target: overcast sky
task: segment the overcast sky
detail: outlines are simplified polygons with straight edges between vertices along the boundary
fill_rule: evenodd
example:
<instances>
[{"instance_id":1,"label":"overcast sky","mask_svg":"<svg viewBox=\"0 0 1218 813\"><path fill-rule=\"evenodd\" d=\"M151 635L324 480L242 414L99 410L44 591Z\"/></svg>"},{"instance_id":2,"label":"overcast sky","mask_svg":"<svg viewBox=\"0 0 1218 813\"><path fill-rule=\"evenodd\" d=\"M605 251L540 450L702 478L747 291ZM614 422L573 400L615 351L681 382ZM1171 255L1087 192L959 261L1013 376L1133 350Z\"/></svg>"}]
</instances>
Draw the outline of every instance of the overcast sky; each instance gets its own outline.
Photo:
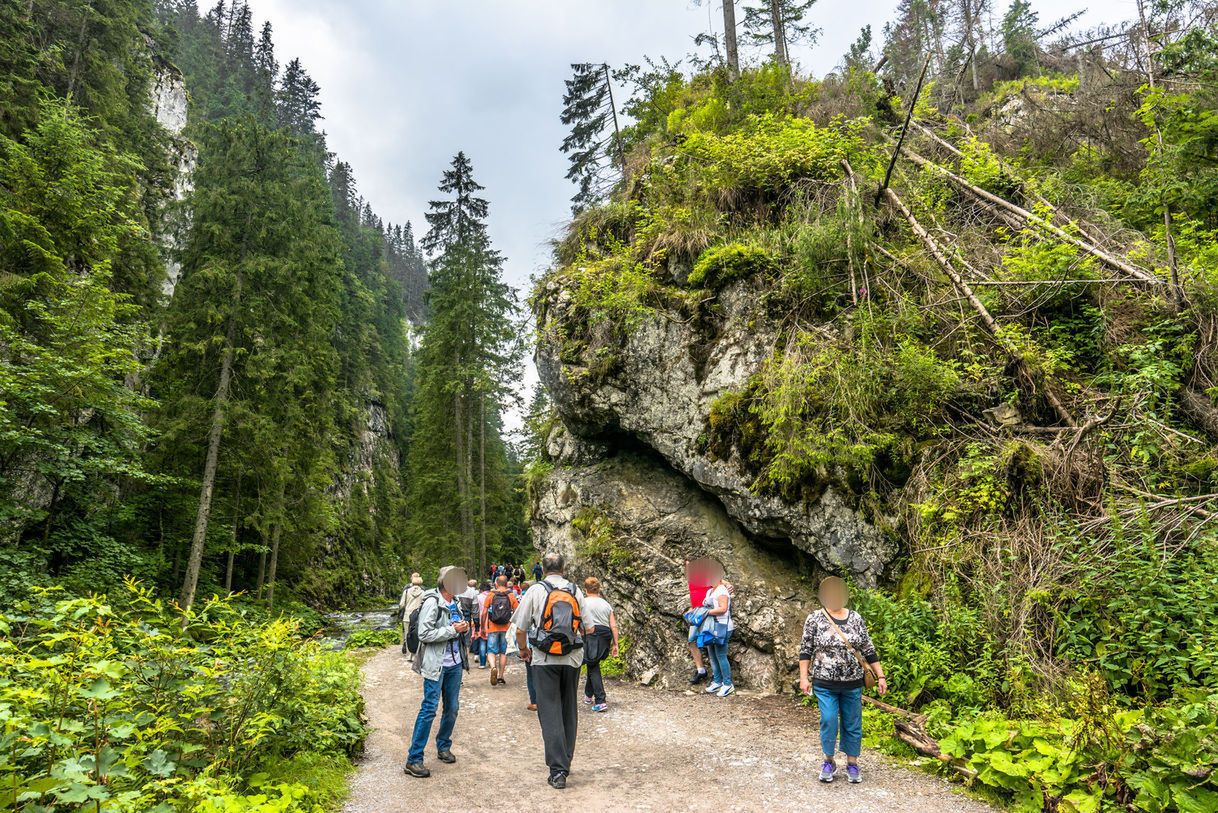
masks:
<instances>
[{"instance_id":1,"label":"overcast sky","mask_svg":"<svg viewBox=\"0 0 1218 813\"><path fill-rule=\"evenodd\" d=\"M332 150L353 166L360 190L385 221L414 223L417 237L427 229L422 216L444 170L457 150L466 151L490 202L490 233L497 247L507 255L507 280L527 294L528 278L546 267L549 241L558 234L569 212L570 185L565 179L566 159L558 150L565 133L558 119L564 86L572 62L640 63L645 55L677 60L693 49L693 37L710 29L721 32L720 0L697 6L690 0L251 0L257 18L271 20L281 64L298 55L320 87L325 130ZM801 68L819 76L835 68L863 25L871 24L878 39L898 0L819 0L812 13L823 32L818 45L792 52ZM1093 0L1093 11L1079 25L1129 18L1136 12L1135 0ZM1032 0L1045 23L1088 5L1082 0ZM995 6L1005 11L1007 0L995 0Z\"/></svg>"}]
</instances>

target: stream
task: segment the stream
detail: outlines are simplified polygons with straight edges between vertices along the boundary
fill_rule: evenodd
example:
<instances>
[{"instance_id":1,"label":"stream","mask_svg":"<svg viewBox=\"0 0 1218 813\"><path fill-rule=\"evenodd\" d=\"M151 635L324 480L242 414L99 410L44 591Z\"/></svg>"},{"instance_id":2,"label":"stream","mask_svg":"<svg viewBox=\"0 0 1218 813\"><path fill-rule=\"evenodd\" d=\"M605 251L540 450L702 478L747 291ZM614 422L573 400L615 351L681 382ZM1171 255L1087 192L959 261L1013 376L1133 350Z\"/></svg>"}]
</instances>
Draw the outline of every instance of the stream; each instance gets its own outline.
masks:
<instances>
[{"instance_id":1,"label":"stream","mask_svg":"<svg viewBox=\"0 0 1218 813\"><path fill-rule=\"evenodd\" d=\"M327 614L327 625L319 635L319 640L328 647L334 650L341 650L353 632L363 629L374 631L394 629L397 625L394 618L395 606L381 609L341 612Z\"/></svg>"}]
</instances>

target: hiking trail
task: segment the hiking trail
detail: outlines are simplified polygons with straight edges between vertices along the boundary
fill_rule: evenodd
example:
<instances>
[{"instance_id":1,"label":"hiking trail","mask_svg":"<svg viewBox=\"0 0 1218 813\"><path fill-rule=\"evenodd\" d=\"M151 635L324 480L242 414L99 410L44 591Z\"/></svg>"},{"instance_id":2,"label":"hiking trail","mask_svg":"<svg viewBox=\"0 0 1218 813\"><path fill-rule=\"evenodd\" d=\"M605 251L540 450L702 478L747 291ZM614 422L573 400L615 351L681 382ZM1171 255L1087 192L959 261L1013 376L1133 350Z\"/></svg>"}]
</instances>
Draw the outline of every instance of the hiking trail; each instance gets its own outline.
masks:
<instances>
[{"instance_id":1,"label":"hiking trail","mask_svg":"<svg viewBox=\"0 0 1218 813\"><path fill-rule=\"evenodd\" d=\"M688 810L844 813L956 813L993 813L994 808L964 795L960 789L931 775L903 767L873 751L863 752L864 783L850 786L842 775L828 786L816 780L821 760L813 711L797 708L785 697L736 696L723 700L702 695L659 690L615 681L608 682L610 711L597 715L581 704L579 738L567 790L549 788L536 713L528 711L524 667L512 656L504 686L490 687L489 670L473 669L464 681L453 749L459 762L448 766L435 759L434 725L424 760L433 772L429 779L411 778L402 772L411 727L420 702L422 679L411 671L406 657L393 648L378 653L363 666L367 715L372 728L343 813L404 813L416 811L498 811L521 808L536 811L684 811Z\"/></svg>"}]
</instances>

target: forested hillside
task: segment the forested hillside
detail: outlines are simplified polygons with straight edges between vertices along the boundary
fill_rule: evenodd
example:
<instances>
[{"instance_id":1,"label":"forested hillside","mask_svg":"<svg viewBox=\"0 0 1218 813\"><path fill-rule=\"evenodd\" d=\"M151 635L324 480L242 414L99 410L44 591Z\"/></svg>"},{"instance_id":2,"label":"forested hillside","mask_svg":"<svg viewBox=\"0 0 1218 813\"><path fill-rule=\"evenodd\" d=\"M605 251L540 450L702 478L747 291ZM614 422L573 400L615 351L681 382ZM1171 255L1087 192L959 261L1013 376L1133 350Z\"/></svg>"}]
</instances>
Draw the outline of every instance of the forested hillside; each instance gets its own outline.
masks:
<instances>
[{"instance_id":1,"label":"forested hillside","mask_svg":"<svg viewBox=\"0 0 1218 813\"><path fill-rule=\"evenodd\" d=\"M825 572L850 576L858 587L854 604L870 622L899 706L911 711L904 739L942 757L945 771L990 789L1022 810L1209 810L1218 808L1218 728L1215 537L1215 233L1217 25L1213 3L1148 3L1140 18L1062 38L1069 21L1040 20L1028 5L905 3L878 52L865 29L833 76L812 80L789 68L778 23L765 64L750 64L729 41L691 73L664 61L642 69L577 64L564 102L577 213L532 301L539 327L538 367L555 408L536 424L543 453L531 468L532 528L543 546L567 550L580 571L607 578L623 627L634 632L628 657L635 673L679 686L687 675L680 560L715 555L735 584L734 674L754 687L787 689L812 586ZM633 88L620 131L607 111L610 78ZM809 22L807 4L790 3L788 24Z\"/></svg>"},{"instance_id":2,"label":"forested hillside","mask_svg":"<svg viewBox=\"0 0 1218 813\"><path fill-rule=\"evenodd\" d=\"M416 568L443 555L471 558L524 544L512 465L499 428L507 394L502 371L482 372L504 338L480 335L460 362L426 330L427 260L410 223L387 224L359 194L353 166L327 150L318 87L301 61L276 54L271 23L258 24L248 3L222 1L203 13L191 2L117 0L104 8L38 0L4 6L0 162L4 265L0 423L0 592L12 598L51 581L72 590L107 589L128 574L160 586L189 604L197 593L234 588L273 603L277 584L316 606L398 591L411 558ZM453 235L429 236L428 251L440 259L436 294L456 299L430 309L465 323L485 308L467 284L445 295ZM449 460L461 473L460 523L432 513L436 489L403 473L409 468L436 478ZM467 380L466 421L458 434L434 410L450 403L449 379ZM486 331L504 333L513 306L506 301L489 315ZM413 403L414 346L421 335L420 402ZM412 450L416 413L432 446ZM491 259L492 298L510 298ZM461 449L435 446L457 436Z\"/></svg>"}]
</instances>

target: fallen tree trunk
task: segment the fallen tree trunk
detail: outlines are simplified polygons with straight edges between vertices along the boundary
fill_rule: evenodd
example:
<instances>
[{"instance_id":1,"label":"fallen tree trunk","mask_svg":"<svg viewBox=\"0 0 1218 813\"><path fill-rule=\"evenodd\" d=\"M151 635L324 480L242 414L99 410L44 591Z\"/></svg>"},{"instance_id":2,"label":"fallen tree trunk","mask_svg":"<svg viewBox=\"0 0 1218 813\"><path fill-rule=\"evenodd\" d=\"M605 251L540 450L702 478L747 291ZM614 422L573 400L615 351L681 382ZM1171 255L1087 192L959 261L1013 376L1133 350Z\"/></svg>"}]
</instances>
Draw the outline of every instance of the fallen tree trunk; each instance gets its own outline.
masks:
<instances>
[{"instance_id":1,"label":"fallen tree trunk","mask_svg":"<svg viewBox=\"0 0 1218 813\"><path fill-rule=\"evenodd\" d=\"M1088 241L1078 238L1052 223L998 196L972 184L962 177L904 147L903 151L918 166L935 170L957 187L981 200L1020 218L1027 224L1034 225L1044 229L1063 241L1096 258L1103 264L1146 283L1159 285L1163 284L1163 280L1116 257Z\"/></svg>"},{"instance_id":2,"label":"fallen tree trunk","mask_svg":"<svg viewBox=\"0 0 1218 813\"><path fill-rule=\"evenodd\" d=\"M899 718L894 721L895 736L910 746L919 754L936 759L970 779L976 777L976 771L959 764L955 758L942 752L938 742L922 730L926 717L889 704L864 694L863 701Z\"/></svg>"},{"instance_id":3,"label":"fallen tree trunk","mask_svg":"<svg viewBox=\"0 0 1218 813\"><path fill-rule=\"evenodd\" d=\"M1003 339L999 326L991 314L972 289L956 270L944 251L925 228L921 225L912 212L891 188L885 188L884 194L895 209L900 213L931 256L948 277L961 296L968 302L986 329L1003 349L1027 381L1034 382L1036 378L1023 355L1012 349ZM1044 386L1044 395L1062 422L1073 428L1079 427L1077 422L1049 385ZM842 161L847 174L853 176L854 172L848 161Z\"/></svg>"}]
</instances>

